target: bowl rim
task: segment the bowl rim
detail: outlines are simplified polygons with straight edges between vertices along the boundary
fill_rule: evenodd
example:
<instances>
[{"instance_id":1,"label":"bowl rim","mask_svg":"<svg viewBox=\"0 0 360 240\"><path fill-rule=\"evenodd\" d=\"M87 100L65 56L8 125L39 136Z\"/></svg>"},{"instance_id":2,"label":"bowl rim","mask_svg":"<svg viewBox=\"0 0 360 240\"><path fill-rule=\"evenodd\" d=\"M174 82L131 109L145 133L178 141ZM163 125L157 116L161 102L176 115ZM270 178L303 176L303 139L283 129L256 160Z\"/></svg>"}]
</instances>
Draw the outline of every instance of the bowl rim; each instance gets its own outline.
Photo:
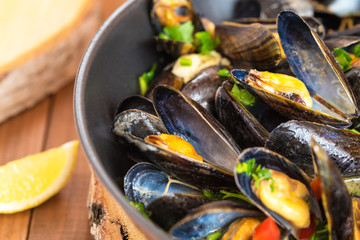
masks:
<instances>
[{"instance_id":1,"label":"bowl rim","mask_svg":"<svg viewBox=\"0 0 360 240\"><path fill-rule=\"evenodd\" d=\"M99 157L90 138L87 126L87 122L85 116L85 105L84 101L85 93L85 89L91 65L96 54L111 30L115 28L121 15L133 4L142 0L127 0L114 11L105 21L99 29L91 41L81 60L76 77L73 98L73 105L76 128L83 148L87 158L91 165L96 175L100 180L101 182L120 205L127 215L131 218L133 222L138 228L147 238L167 240L170 239L162 230L153 223L144 217L139 211L132 207L119 188L113 179L107 174L106 170L101 162Z\"/></svg>"}]
</instances>

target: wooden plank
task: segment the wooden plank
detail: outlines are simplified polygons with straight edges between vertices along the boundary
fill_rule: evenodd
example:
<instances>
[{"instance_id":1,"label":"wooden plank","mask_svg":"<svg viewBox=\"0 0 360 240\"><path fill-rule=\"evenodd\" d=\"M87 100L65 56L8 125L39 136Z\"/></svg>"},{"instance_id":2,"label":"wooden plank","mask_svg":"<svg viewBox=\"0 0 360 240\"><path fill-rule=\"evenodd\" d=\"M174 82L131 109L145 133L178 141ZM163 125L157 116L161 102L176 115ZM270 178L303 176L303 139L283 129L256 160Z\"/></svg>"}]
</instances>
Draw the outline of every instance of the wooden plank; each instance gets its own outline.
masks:
<instances>
[{"instance_id":1,"label":"wooden plank","mask_svg":"<svg viewBox=\"0 0 360 240\"><path fill-rule=\"evenodd\" d=\"M18 159L27 155L36 153L41 151L43 147L44 138L46 130L47 120L47 115L51 101L47 98L35 107L19 115L0 125L0 164L6 163L12 160ZM29 210L15 214L0 214L0 239L6 239L25 240L27 235L29 220L32 212Z\"/></svg>"},{"instance_id":2,"label":"wooden plank","mask_svg":"<svg viewBox=\"0 0 360 240\"><path fill-rule=\"evenodd\" d=\"M78 161L74 172L69 182L59 193L39 207L34 210L28 239L40 239L44 240L49 239L53 240L58 239L90 239L86 205L90 176L89 166L83 151L80 147L79 150ZM66 142L77 138L73 114L73 103L72 99L73 89L73 84L70 84L55 95L54 100L49 128L49 132L45 147L46 149L60 145Z\"/></svg>"}]
</instances>

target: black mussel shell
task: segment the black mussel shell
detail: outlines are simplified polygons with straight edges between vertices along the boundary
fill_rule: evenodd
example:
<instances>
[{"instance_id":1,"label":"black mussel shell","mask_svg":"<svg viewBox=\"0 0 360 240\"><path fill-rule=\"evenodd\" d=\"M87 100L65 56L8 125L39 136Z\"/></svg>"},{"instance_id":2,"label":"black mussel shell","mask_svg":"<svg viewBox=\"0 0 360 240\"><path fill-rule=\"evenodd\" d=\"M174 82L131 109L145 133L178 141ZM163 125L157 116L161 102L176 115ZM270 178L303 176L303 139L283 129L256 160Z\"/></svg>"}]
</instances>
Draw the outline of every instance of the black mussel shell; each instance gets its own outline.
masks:
<instances>
[{"instance_id":1,"label":"black mussel shell","mask_svg":"<svg viewBox=\"0 0 360 240\"><path fill-rule=\"evenodd\" d=\"M321 180L321 189L322 201L325 212L330 233L330 239L338 239L347 240L351 235L353 227L353 221L352 200L345 184L336 166L327 154L313 138L311 144L314 161L315 169Z\"/></svg>"},{"instance_id":2,"label":"black mussel shell","mask_svg":"<svg viewBox=\"0 0 360 240\"><path fill-rule=\"evenodd\" d=\"M317 109L321 112L331 116L336 119L348 122L353 118L359 116L358 104L341 68L322 40L306 23L300 16L291 11L284 11L279 14L277 22L279 35L283 49L287 57L289 63L297 78L301 80L307 87L313 100L313 108ZM331 120L328 124L332 124Z\"/></svg>"},{"instance_id":3,"label":"black mussel shell","mask_svg":"<svg viewBox=\"0 0 360 240\"><path fill-rule=\"evenodd\" d=\"M156 111L169 132L169 133L178 135L189 142L195 149L197 153L203 157L208 162L220 168L225 169L231 173L237 156L241 151L224 127L209 113L196 102L186 96L177 90L166 86L159 86L154 91L154 95L153 100Z\"/></svg>"},{"instance_id":4,"label":"black mussel shell","mask_svg":"<svg viewBox=\"0 0 360 240\"><path fill-rule=\"evenodd\" d=\"M203 197L203 193L198 189L192 186L179 181L172 178L154 165L149 163L138 163L131 168L127 173L124 178L124 191L129 200L133 202L142 203L146 208L150 201L160 196L171 194L169 195L178 194L187 195L197 197Z\"/></svg>"},{"instance_id":5,"label":"black mussel shell","mask_svg":"<svg viewBox=\"0 0 360 240\"><path fill-rule=\"evenodd\" d=\"M256 210L250 210L248 206L240 203L227 200L219 201L206 204L201 206L175 224L169 231L170 236L174 239L202 239L209 235L213 233L221 230L225 228L235 220L240 218L251 217L263 219L264 217L263 213Z\"/></svg>"},{"instance_id":6,"label":"black mussel shell","mask_svg":"<svg viewBox=\"0 0 360 240\"><path fill-rule=\"evenodd\" d=\"M266 168L276 170L285 174L291 178L299 181L305 185L309 192L311 197L310 202L310 210L318 219L322 219L320 209L317 201L309 185L308 181L308 177L294 164L282 156L265 148L256 147L244 150L237 160L238 163L242 163L247 161L251 159L255 159L256 165L260 165ZM244 195L248 197L253 203L255 205L267 215L273 217L276 222L282 227L290 231L295 236L299 235L297 232L289 222L277 213L267 208L256 195L253 191L252 184L253 184L253 180L251 176L247 176L247 172L237 173L236 168L235 168L234 172L236 184Z\"/></svg>"},{"instance_id":7,"label":"black mussel shell","mask_svg":"<svg viewBox=\"0 0 360 240\"><path fill-rule=\"evenodd\" d=\"M138 95L134 95L127 98L118 106L115 116L121 112L131 109L137 109L151 114L155 116L156 116L156 113L151 100L143 96Z\"/></svg>"},{"instance_id":8,"label":"black mussel shell","mask_svg":"<svg viewBox=\"0 0 360 240\"><path fill-rule=\"evenodd\" d=\"M228 57L236 62L235 65L240 67L263 69L275 66L281 61L281 49L279 44L273 34L264 26L260 24L251 24L249 25L230 22L225 22L216 26L216 33L220 35L220 47L222 52Z\"/></svg>"},{"instance_id":9,"label":"black mussel shell","mask_svg":"<svg viewBox=\"0 0 360 240\"><path fill-rule=\"evenodd\" d=\"M215 96L217 90L227 78L218 75L218 71L227 67L220 65L216 65L218 66L213 66L205 69L199 73L191 80L185 84L181 91L184 94L200 104L203 107L211 114L216 117L215 103Z\"/></svg>"},{"instance_id":10,"label":"black mussel shell","mask_svg":"<svg viewBox=\"0 0 360 240\"><path fill-rule=\"evenodd\" d=\"M335 164L343 175L359 175L360 147L360 135L346 130L343 130L320 124L304 121L289 121L282 124L272 131L268 140L265 145L265 146L273 151L277 152L296 164L300 168L310 176L314 176L314 171L311 154L311 137L320 144L334 161Z\"/></svg>"},{"instance_id":11,"label":"black mussel shell","mask_svg":"<svg viewBox=\"0 0 360 240\"><path fill-rule=\"evenodd\" d=\"M188 214L194 209L204 204L210 202L202 197L197 197L178 194L174 194L172 195L164 195L156 198L151 201L148 205L146 209L151 220L167 231L177 222Z\"/></svg>"},{"instance_id":12,"label":"black mussel shell","mask_svg":"<svg viewBox=\"0 0 360 240\"><path fill-rule=\"evenodd\" d=\"M232 96L231 91L234 84L228 81L223 83L222 87L217 90L216 105L217 114L221 123L223 124L239 146L243 148L259 146L264 146L269 136L269 132L283 122L287 121L287 119L280 115L266 104L259 98L257 97L254 105L245 107ZM239 88L243 88L240 85Z\"/></svg>"}]
</instances>

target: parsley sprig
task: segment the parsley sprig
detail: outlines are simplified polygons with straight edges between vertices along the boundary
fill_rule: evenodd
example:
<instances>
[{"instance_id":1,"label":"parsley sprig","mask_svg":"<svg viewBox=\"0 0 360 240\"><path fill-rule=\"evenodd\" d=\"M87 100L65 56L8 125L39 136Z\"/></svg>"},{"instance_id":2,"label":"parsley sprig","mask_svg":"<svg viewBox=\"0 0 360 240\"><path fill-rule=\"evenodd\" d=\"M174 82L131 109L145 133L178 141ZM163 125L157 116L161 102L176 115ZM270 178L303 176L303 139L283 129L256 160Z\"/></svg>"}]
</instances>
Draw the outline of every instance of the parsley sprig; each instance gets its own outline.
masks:
<instances>
[{"instance_id":1,"label":"parsley sprig","mask_svg":"<svg viewBox=\"0 0 360 240\"><path fill-rule=\"evenodd\" d=\"M322 222L316 225L315 233L311 236L310 240L325 240L329 239L329 235L328 224L326 222Z\"/></svg>"},{"instance_id":2,"label":"parsley sprig","mask_svg":"<svg viewBox=\"0 0 360 240\"><path fill-rule=\"evenodd\" d=\"M228 191L224 190L216 191L208 190L204 189L203 191L204 197L205 199L214 200L221 200L228 199L239 200L247 202L251 204L253 203L244 195L239 191L237 190Z\"/></svg>"},{"instance_id":3,"label":"parsley sprig","mask_svg":"<svg viewBox=\"0 0 360 240\"><path fill-rule=\"evenodd\" d=\"M191 43L196 47L198 52L204 55L210 54L218 45L220 41L218 37L212 40L211 33L206 31L202 31L195 33L195 39L193 38L194 28L192 21L188 21L178 26L169 26L163 28L163 32L159 34L159 38L168 39L184 42Z\"/></svg>"},{"instance_id":4,"label":"parsley sprig","mask_svg":"<svg viewBox=\"0 0 360 240\"><path fill-rule=\"evenodd\" d=\"M271 182L270 186L272 193L274 190L274 179L272 178L270 170L266 168L264 168L259 164L258 166L256 163L255 158L251 158L253 159L250 159L245 162L237 164L236 168L237 172L237 173L241 173L245 172L246 173L248 177L252 177L254 179L255 183L255 189L259 188L259 183L263 180L271 180Z\"/></svg>"}]
</instances>

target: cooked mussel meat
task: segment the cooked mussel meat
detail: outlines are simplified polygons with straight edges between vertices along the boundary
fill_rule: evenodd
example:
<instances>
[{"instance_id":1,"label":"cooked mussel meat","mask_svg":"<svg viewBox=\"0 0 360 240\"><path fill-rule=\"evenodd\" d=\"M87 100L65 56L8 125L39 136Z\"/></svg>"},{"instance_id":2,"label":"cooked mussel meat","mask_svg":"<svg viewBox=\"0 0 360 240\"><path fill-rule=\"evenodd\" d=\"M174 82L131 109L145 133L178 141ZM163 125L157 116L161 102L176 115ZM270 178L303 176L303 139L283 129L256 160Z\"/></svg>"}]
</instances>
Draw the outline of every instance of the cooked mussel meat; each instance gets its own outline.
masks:
<instances>
[{"instance_id":1,"label":"cooked mussel meat","mask_svg":"<svg viewBox=\"0 0 360 240\"><path fill-rule=\"evenodd\" d=\"M310 223L310 215L314 214L318 219L322 219L318 203L309 185L307 176L292 163L280 155L264 148L257 147L245 149L238 159L238 164L235 170L235 179L238 186L242 193L246 196L260 209L266 214L273 217L276 222L282 227L290 231L294 237L298 237L300 229L308 227Z\"/></svg>"}]
</instances>

